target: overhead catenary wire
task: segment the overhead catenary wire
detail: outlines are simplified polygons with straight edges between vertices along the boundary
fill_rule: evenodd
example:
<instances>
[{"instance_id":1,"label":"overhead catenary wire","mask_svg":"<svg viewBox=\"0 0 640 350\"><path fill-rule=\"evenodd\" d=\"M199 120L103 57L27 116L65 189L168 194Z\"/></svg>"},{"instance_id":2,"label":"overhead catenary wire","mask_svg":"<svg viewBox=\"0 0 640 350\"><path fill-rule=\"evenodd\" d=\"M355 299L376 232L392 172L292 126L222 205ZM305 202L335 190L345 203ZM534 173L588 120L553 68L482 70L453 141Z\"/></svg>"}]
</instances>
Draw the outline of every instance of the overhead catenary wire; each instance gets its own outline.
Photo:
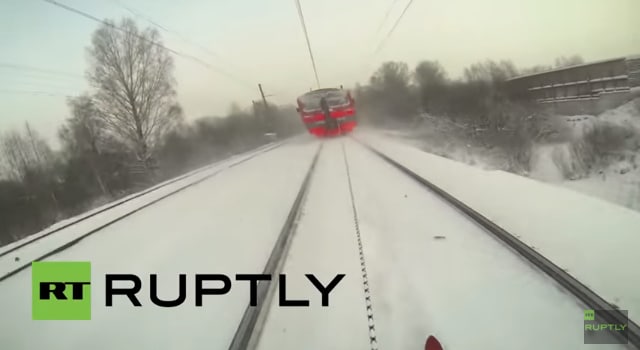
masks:
<instances>
[{"instance_id":1,"label":"overhead catenary wire","mask_svg":"<svg viewBox=\"0 0 640 350\"><path fill-rule=\"evenodd\" d=\"M150 16L146 15L140 11L124 4L119 0L109 0L112 2L121 7L133 15L144 20L163 31L176 37L182 42L200 50L219 61L224 65L232 67L232 71L238 72L240 68L230 61L226 59L206 46L199 44L189 39L185 36L174 30L168 28L168 26L164 25L153 19ZM247 67L243 67L241 70L247 71ZM247 82L246 85L252 85Z\"/></svg>"},{"instance_id":2,"label":"overhead catenary wire","mask_svg":"<svg viewBox=\"0 0 640 350\"><path fill-rule=\"evenodd\" d=\"M374 53L378 53L393 33L411 5L413 2L413 0L409 0L403 11L387 34L382 40L374 52Z\"/></svg>"},{"instance_id":3,"label":"overhead catenary wire","mask_svg":"<svg viewBox=\"0 0 640 350\"><path fill-rule=\"evenodd\" d=\"M201 50L213 57L221 60L221 56L207 47L194 42L187 38L183 35L174 30L169 29L167 26L161 24L157 21L137 10L125 5L119 0L110 0L135 16L143 19L152 25L158 28L167 33L169 33L175 36L185 43Z\"/></svg>"},{"instance_id":4,"label":"overhead catenary wire","mask_svg":"<svg viewBox=\"0 0 640 350\"><path fill-rule=\"evenodd\" d=\"M224 65L232 67L235 72L241 70L250 75L257 76L251 67L240 67L236 65L231 61L223 57L218 53L205 46L191 40L185 36L163 24L159 23L159 21L153 19L139 10L126 5L120 0L109 0L112 2L121 7L133 15L144 20L163 31L176 37L184 43L200 50L219 61ZM245 81L245 86L253 85ZM278 90L274 90L278 93L282 93ZM265 96L269 97L270 95Z\"/></svg>"},{"instance_id":5,"label":"overhead catenary wire","mask_svg":"<svg viewBox=\"0 0 640 350\"><path fill-rule=\"evenodd\" d=\"M317 87L320 88L320 83L313 53L308 35L308 34L303 14L300 2L300 0L295 0L299 16L305 37L309 53L313 69L315 76Z\"/></svg>"},{"instance_id":6,"label":"overhead catenary wire","mask_svg":"<svg viewBox=\"0 0 640 350\"><path fill-rule=\"evenodd\" d=\"M61 76L78 79L83 79L82 75L66 72L48 69L19 64L3 62L0 62L0 68L8 69L40 74Z\"/></svg>"},{"instance_id":7,"label":"overhead catenary wire","mask_svg":"<svg viewBox=\"0 0 640 350\"><path fill-rule=\"evenodd\" d=\"M69 94L77 93L81 89L78 85L84 78L80 75L68 72L7 62L0 62L0 80L3 84L0 87L0 94L17 94L37 96L37 95L50 96L58 96L71 97Z\"/></svg>"},{"instance_id":8,"label":"overhead catenary wire","mask_svg":"<svg viewBox=\"0 0 640 350\"><path fill-rule=\"evenodd\" d=\"M376 32L376 35L378 35L384 26L384 25L387 21L392 11L398 0L392 0L392 2L391 4L387 10Z\"/></svg>"},{"instance_id":9,"label":"overhead catenary wire","mask_svg":"<svg viewBox=\"0 0 640 350\"><path fill-rule=\"evenodd\" d=\"M132 35L148 43L161 48L175 55L192 61L220 74L224 75L249 89L253 90L254 89L253 85L208 63L205 61L193 55L187 54L168 47L160 43L148 39L140 35L135 34L117 26L113 23L101 19L85 12L59 2L55 0L42 0L53 5L102 24L129 35Z\"/></svg>"},{"instance_id":10,"label":"overhead catenary wire","mask_svg":"<svg viewBox=\"0 0 640 350\"><path fill-rule=\"evenodd\" d=\"M374 62L373 60L380 51L386 42L390 37L411 5L414 0L410 0L405 7L403 11L399 17L395 22L393 26L384 38L380 42L376 48L368 54L367 53L363 59L365 63L360 65L357 71L358 75L362 74L373 69ZM397 0L393 0L386 12L384 17L378 27L376 33L376 37L384 26L388 19L393 9L396 5L398 1Z\"/></svg>"},{"instance_id":11,"label":"overhead catenary wire","mask_svg":"<svg viewBox=\"0 0 640 350\"><path fill-rule=\"evenodd\" d=\"M57 84L51 81L25 81L21 80L15 81L3 81L4 84L0 85L0 88L6 88L4 87L12 88L16 88L23 89L21 88L34 89L47 89L47 90L51 89L62 92L68 92L70 91L75 92L79 90L83 90L81 86L63 85Z\"/></svg>"},{"instance_id":12,"label":"overhead catenary wire","mask_svg":"<svg viewBox=\"0 0 640 350\"><path fill-rule=\"evenodd\" d=\"M26 90L4 89L0 89L0 94L13 94L32 95L36 96L38 95L42 96L59 97L66 97L70 98L75 96L72 95L64 94L54 92L50 92L37 90Z\"/></svg>"}]
</instances>

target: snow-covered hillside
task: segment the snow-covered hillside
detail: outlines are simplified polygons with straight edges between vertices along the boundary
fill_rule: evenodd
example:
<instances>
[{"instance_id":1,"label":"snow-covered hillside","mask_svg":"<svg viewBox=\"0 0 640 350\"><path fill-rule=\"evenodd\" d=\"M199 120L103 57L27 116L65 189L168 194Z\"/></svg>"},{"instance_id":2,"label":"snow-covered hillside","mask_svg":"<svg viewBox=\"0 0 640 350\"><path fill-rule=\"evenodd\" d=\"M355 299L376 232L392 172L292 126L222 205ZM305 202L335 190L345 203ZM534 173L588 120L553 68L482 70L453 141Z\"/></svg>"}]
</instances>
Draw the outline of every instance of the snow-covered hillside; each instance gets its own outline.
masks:
<instances>
[{"instance_id":1,"label":"snow-covered hillside","mask_svg":"<svg viewBox=\"0 0 640 350\"><path fill-rule=\"evenodd\" d=\"M621 106L598 115L548 116L541 122L548 131L547 137L532 145L529 162L529 171L526 175L534 179L574 190L609 201L616 204L640 211L640 97ZM421 125L411 130L386 130L385 134L434 154L485 169L508 170L509 166L505 151L475 142L464 134L464 127L445 118L425 116ZM615 151L604 154L595 154L591 148L594 141L605 145L612 144L609 148L620 146Z\"/></svg>"}]
</instances>

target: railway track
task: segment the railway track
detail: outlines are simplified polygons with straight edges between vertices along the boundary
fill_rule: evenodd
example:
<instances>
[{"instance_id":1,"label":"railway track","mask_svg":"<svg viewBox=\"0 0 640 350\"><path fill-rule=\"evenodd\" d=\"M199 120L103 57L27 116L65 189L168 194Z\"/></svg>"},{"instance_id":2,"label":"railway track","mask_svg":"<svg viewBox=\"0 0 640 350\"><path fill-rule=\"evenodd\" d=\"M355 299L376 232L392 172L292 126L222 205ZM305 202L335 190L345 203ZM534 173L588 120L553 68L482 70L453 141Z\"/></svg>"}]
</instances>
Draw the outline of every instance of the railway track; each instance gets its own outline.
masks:
<instances>
[{"instance_id":1,"label":"railway track","mask_svg":"<svg viewBox=\"0 0 640 350\"><path fill-rule=\"evenodd\" d=\"M287 140L281 142L264 146L257 149L238 156L239 160L232 161L227 165L195 181L186 184L176 189L111 220L75 238L70 240L55 248L50 250L34 259L29 259L21 265L0 276L0 282L5 280L30 267L32 262L36 261L40 261L57 254L75 245L84 239L142 210L163 200L209 179L217 175L223 171L229 169L247 161L257 156L275 149L287 142ZM27 241L0 253L1 257L16 251L19 249L71 226L114 208L135 199L187 178L193 176L220 165L219 162L196 170L161 184L122 200L84 216L35 238Z\"/></svg>"},{"instance_id":2,"label":"railway track","mask_svg":"<svg viewBox=\"0 0 640 350\"><path fill-rule=\"evenodd\" d=\"M585 305L587 309L599 310L598 315L607 322L617 324L628 324L628 342L636 349L640 349L640 327L610 303L554 263L484 216L434 184L372 146L356 138L351 137L357 142L386 162L424 187L434 193L445 202L453 207L494 237L505 244L509 248L551 278ZM621 334L611 331L612 336L619 338ZM627 339L621 339L624 343Z\"/></svg>"},{"instance_id":3,"label":"railway track","mask_svg":"<svg viewBox=\"0 0 640 350\"><path fill-rule=\"evenodd\" d=\"M100 214L121 205L141 197L175 183L213 168L229 161L234 158L241 157L247 154L252 154L256 152L263 152L278 147L286 141L276 143L272 143L262 146L257 149L235 156L229 159L214 163L197 169L149 188L145 190L125 197L96 210L90 212L47 232L29 239L29 238L18 244L7 249L0 248L0 258L20 249L21 248L48 236Z\"/></svg>"},{"instance_id":4,"label":"railway track","mask_svg":"<svg viewBox=\"0 0 640 350\"><path fill-rule=\"evenodd\" d=\"M584 304L587 308L605 311L601 316L610 323L628 323L628 343L640 350L640 330L637 324L628 319L611 304L555 264L485 217L437 186L372 146L354 138L357 142L386 162L439 197L507 246L512 251L524 258L538 269L550 277ZM263 270L263 274L278 275L282 271L289 248L293 239L317 163L323 147L323 142L318 148L276 241L271 250L270 256ZM257 306L247 305L242 318L228 347L229 350L246 349L255 349L259 341L264 323L269 312L269 307L278 283L273 277L271 281L262 281L258 283ZM218 174L226 169L247 161L258 155L278 147L280 143L272 147L266 147L255 153L192 183L186 185L86 233L79 237L31 261L41 260L56 254L74 245L83 239L159 201ZM354 213L354 222L360 253L360 259L363 265L363 283L369 321L370 337L369 341L372 349L377 349L377 341L374 326L372 331L373 313L371 307L371 296L367 295L368 281L358 226L358 218L352 192L351 197ZM29 267L30 262L1 277L1 281ZM343 145L343 154L348 177L349 162ZM348 183L351 189L351 178ZM612 335L619 336L618 332Z\"/></svg>"},{"instance_id":5,"label":"railway track","mask_svg":"<svg viewBox=\"0 0 640 350\"><path fill-rule=\"evenodd\" d=\"M317 150L287 217L274 246L273 247L269 258L263 270L262 274L268 274L272 276L271 281L259 281L257 289L257 306L248 305L240 322L228 349L235 350L255 349L262 331L262 326L265 321L272 298L278 283L275 277L281 272L284 265L288 250L294 235L303 206L319 156L322 150L323 144L321 143Z\"/></svg>"}]
</instances>

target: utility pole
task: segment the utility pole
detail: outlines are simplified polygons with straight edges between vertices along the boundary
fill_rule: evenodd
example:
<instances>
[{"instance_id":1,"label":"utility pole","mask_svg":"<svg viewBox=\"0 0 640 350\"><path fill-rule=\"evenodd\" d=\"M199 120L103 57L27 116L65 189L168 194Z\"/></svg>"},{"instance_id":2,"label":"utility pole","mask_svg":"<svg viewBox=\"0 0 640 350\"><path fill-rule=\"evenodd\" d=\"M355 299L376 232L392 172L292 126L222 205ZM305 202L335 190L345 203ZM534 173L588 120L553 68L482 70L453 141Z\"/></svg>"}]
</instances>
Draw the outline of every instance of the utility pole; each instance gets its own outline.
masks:
<instances>
[{"instance_id":1,"label":"utility pole","mask_svg":"<svg viewBox=\"0 0 640 350\"><path fill-rule=\"evenodd\" d=\"M270 120L268 119L269 113L269 109L264 92L261 84L259 83L258 85L264 105L264 112L263 121L265 125L265 129L270 129L270 126L268 122Z\"/></svg>"},{"instance_id":2,"label":"utility pole","mask_svg":"<svg viewBox=\"0 0 640 350\"><path fill-rule=\"evenodd\" d=\"M265 112L268 108L268 107L267 103L266 98L263 91L262 85L259 83L258 85L265 108Z\"/></svg>"},{"instance_id":3,"label":"utility pole","mask_svg":"<svg viewBox=\"0 0 640 350\"><path fill-rule=\"evenodd\" d=\"M44 161L45 161L36 146L36 141L28 122L25 122L25 124L29 140L30 140L32 151L36 158L37 163L37 167L39 175L43 175L44 169L43 171ZM52 200L54 206L56 210L56 214L60 213L60 210L58 201L53 188L50 188L50 196ZM46 159L47 162L50 159Z\"/></svg>"}]
</instances>

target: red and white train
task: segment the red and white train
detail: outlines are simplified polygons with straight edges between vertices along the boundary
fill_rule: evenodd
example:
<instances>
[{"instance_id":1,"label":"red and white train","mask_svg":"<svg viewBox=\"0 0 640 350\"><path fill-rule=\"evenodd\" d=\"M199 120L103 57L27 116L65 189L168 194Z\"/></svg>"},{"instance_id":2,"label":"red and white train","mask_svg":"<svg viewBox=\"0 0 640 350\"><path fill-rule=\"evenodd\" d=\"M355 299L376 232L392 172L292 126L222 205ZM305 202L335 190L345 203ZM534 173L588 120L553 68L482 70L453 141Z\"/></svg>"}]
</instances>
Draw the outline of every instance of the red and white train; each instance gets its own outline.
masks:
<instances>
[{"instance_id":1,"label":"red and white train","mask_svg":"<svg viewBox=\"0 0 640 350\"><path fill-rule=\"evenodd\" d=\"M311 91L302 95L297 98L297 110L300 114L302 120L310 134L320 137L333 136L339 135L351 132L357 125L355 102L350 92L346 90L335 88L326 88Z\"/></svg>"}]
</instances>

